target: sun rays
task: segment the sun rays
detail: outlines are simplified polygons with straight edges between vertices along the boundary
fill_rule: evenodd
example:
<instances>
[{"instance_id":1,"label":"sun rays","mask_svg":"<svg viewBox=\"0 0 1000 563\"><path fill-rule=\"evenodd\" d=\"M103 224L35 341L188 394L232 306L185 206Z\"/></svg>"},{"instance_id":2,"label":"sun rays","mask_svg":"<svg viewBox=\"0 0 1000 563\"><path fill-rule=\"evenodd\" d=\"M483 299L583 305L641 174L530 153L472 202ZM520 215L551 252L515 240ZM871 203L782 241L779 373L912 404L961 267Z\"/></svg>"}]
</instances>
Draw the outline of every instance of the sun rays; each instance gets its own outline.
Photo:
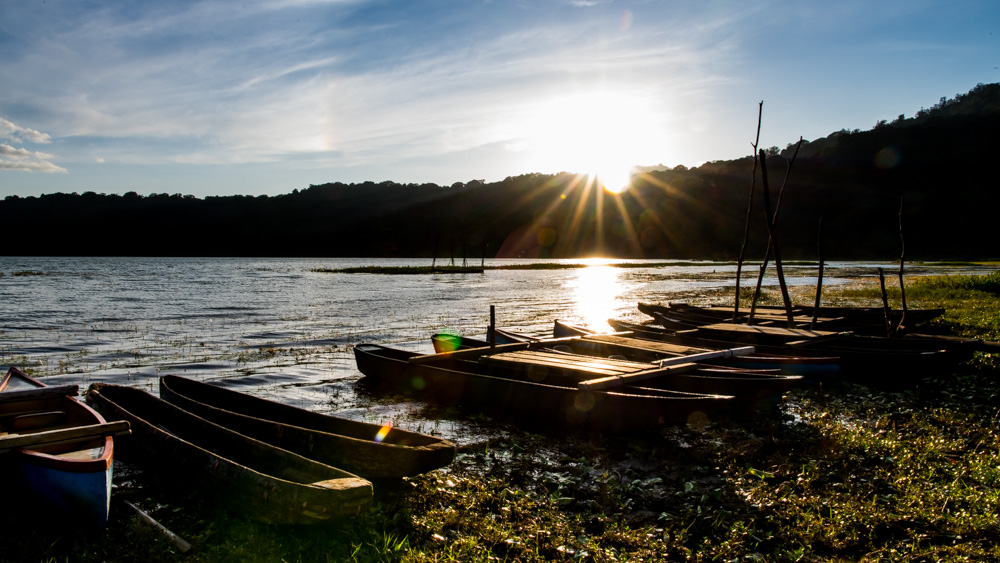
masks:
<instances>
[{"instance_id":1,"label":"sun rays","mask_svg":"<svg viewBox=\"0 0 1000 563\"><path fill-rule=\"evenodd\" d=\"M651 125L654 106L642 95L607 88L602 90L564 93L539 101L524 111L515 125L520 149L529 168L540 170L555 169L574 172L589 177L593 183L612 193L620 193L628 187L635 165L643 163L663 160L665 135Z\"/></svg>"}]
</instances>

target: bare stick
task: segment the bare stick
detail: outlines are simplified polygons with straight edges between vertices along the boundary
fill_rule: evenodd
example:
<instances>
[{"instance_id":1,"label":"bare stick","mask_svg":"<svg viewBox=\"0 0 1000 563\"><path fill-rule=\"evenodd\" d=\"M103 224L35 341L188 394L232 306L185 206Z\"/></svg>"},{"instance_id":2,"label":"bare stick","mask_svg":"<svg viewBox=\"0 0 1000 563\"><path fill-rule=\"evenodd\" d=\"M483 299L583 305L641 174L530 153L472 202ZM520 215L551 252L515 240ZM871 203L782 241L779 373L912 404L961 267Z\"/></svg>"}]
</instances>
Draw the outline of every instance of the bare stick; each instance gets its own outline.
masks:
<instances>
[{"instance_id":1,"label":"bare stick","mask_svg":"<svg viewBox=\"0 0 1000 563\"><path fill-rule=\"evenodd\" d=\"M896 327L896 331L905 330L905 325L907 310L907 306L905 293L904 274L905 240L903 232L903 198L901 195L900 199L899 222L899 234L901 242L901 251L898 274L901 296L901 300L902 314L899 322Z\"/></svg>"},{"instance_id":2,"label":"bare stick","mask_svg":"<svg viewBox=\"0 0 1000 563\"><path fill-rule=\"evenodd\" d=\"M143 522L155 529L176 546L181 553L185 553L191 549L192 545L172 532L129 501L124 501L140 518Z\"/></svg>"},{"instance_id":3,"label":"bare stick","mask_svg":"<svg viewBox=\"0 0 1000 563\"><path fill-rule=\"evenodd\" d=\"M490 305L490 315L489 336L488 334L489 341L489 345L491 353L495 351L496 345L495 320L495 305Z\"/></svg>"},{"instance_id":4,"label":"bare stick","mask_svg":"<svg viewBox=\"0 0 1000 563\"><path fill-rule=\"evenodd\" d=\"M890 317L890 312L886 290L885 285L884 272L882 267L877 268L881 289L881 294L883 305L883 309L885 321L886 335L891 337L892 331Z\"/></svg>"},{"instance_id":5,"label":"bare stick","mask_svg":"<svg viewBox=\"0 0 1000 563\"><path fill-rule=\"evenodd\" d=\"M823 218L821 215L819 222L817 237L818 273L814 306L810 327L814 329L816 324L821 304L822 287L824 263L822 244L822 236Z\"/></svg>"},{"instance_id":6,"label":"bare stick","mask_svg":"<svg viewBox=\"0 0 1000 563\"><path fill-rule=\"evenodd\" d=\"M784 304L789 329L794 328L794 319L791 306L791 301L785 281L782 268L779 246L777 238L775 234L773 216L771 212L769 191L766 168L766 162L764 151L760 150L759 155L762 183L762 191L764 200L765 214L769 235L772 245L775 261L775 266Z\"/></svg>"},{"instance_id":7,"label":"bare stick","mask_svg":"<svg viewBox=\"0 0 1000 563\"><path fill-rule=\"evenodd\" d=\"M753 146L754 164L752 174L752 179L746 219L744 237L738 258L735 285L735 298L733 318L734 324L737 320L740 303L740 280L742 267L748 240L751 221L754 194L756 181L758 160L757 155L761 123L763 101L760 101L759 106L757 133Z\"/></svg>"},{"instance_id":8,"label":"bare stick","mask_svg":"<svg viewBox=\"0 0 1000 563\"><path fill-rule=\"evenodd\" d=\"M759 300L764 276L767 266L767 255L766 253L764 262L759 267L756 288L751 303L751 309L747 321L748 325L752 324L754 320L757 304ZM770 239L767 249L767 253L769 254L771 250Z\"/></svg>"},{"instance_id":9,"label":"bare stick","mask_svg":"<svg viewBox=\"0 0 1000 563\"><path fill-rule=\"evenodd\" d=\"M769 258L772 253L772 240L769 236L768 245L765 254L762 267L759 274L755 291L747 324L752 324L760 294L764 273L768 264ZM803 142L801 135L794 152L789 162L783 182L775 205L774 216L774 222L776 223L779 215L782 196L788 180L792 166L794 163L800 148Z\"/></svg>"}]
</instances>

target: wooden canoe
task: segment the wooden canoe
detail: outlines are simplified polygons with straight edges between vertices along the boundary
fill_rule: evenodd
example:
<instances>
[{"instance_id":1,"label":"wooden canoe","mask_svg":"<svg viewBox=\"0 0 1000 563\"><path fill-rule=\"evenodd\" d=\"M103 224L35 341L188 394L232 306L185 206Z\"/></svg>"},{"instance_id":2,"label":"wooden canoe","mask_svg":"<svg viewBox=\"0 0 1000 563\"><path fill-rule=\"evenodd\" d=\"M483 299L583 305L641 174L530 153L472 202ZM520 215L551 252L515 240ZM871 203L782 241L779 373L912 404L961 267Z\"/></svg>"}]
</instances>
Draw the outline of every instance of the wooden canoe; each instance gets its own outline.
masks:
<instances>
[{"instance_id":1,"label":"wooden canoe","mask_svg":"<svg viewBox=\"0 0 1000 563\"><path fill-rule=\"evenodd\" d=\"M690 348L672 353L655 353L649 349L604 341L601 334L553 339L537 339L506 332L506 339L510 341L533 342L535 349L504 352L504 347L497 349L497 353L484 353L489 345L477 339L447 335L442 339L445 344L440 346L435 339L435 348L444 353L456 349L467 350L476 349L485 351L478 358L481 363L514 365L528 371L534 380L547 378L571 385L583 381L605 377L626 376L625 383L629 384L628 374L649 370L655 376L642 379L643 386L680 391L735 396L738 402L759 401L778 396L800 385L804 379L800 374L784 373L776 367L756 368L728 364L744 355L724 357L717 353L713 358L698 357L719 352L715 350ZM695 364L683 369L665 370L656 375L655 368L664 360Z\"/></svg>"},{"instance_id":2,"label":"wooden canoe","mask_svg":"<svg viewBox=\"0 0 1000 563\"><path fill-rule=\"evenodd\" d=\"M724 348L724 343L719 342L696 345L680 342L668 342L651 333L656 327L648 331L641 325L618 324L621 332L606 334L595 333L557 320L554 325L553 337L581 336L582 343L599 353L622 355L629 358L651 361L660 358L699 353ZM721 361L722 365L744 369L776 370L785 375L800 375L809 380L828 380L837 376L840 370L839 356L800 356L784 354L764 353L756 351L751 354L736 356Z\"/></svg>"},{"instance_id":3,"label":"wooden canoe","mask_svg":"<svg viewBox=\"0 0 1000 563\"><path fill-rule=\"evenodd\" d=\"M4 504L6 510L43 511L47 517L84 530L100 529L106 525L110 503L114 453L113 433L122 431L122 427L109 428L100 414L67 393L68 389L61 387L48 387L12 366L0 381L0 476L5 493ZM22 444L28 441L33 445L7 448L5 444ZM76 386L71 386L73 396L77 393Z\"/></svg>"},{"instance_id":4,"label":"wooden canoe","mask_svg":"<svg viewBox=\"0 0 1000 563\"><path fill-rule=\"evenodd\" d=\"M740 344L752 344L761 353L778 355L817 356L838 357L842 377L876 385L903 385L915 381L920 374L931 370L948 369L969 358L983 343L977 339L944 338L907 336L892 338L800 329L786 329L779 327L762 327L721 323L682 330L674 330L648 325L636 325L613 320L607 321L617 330L633 329L645 337L683 344L713 347L728 347Z\"/></svg>"},{"instance_id":5,"label":"wooden canoe","mask_svg":"<svg viewBox=\"0 0 1000 563\"><path fill-rule=\"evenodd\" d=\"M810 306L794 306L791 311L798 328L813 326L825 330L846 331L881 336L885 336L886 312L882 307L841 307L833 306L821 307L818 311L816 323L812 321L814 308ZM733 322L733 307L713 306L697 306L682 302L671 302L665 305L639 302L638 307L641 312L649 314L655 311L669 317L673 316L691 323L711 324L721 322ZM758 306L754 312L755 324L770 326L787 326L787 317L784 307L774 307ZM924 325L945 313L944 308L910 309L906 312L906 328L912 329ZM903 315L902 310L890 310L888 313L890 322L894 325L899 323ZM737 323L746 323L750 312L749 307L740 310Z\"/></svg>"},{"instance_id":6,"label":"wooden canoe","mask_svg":"<svg viewBox=\"0 0 1000 563\"><path fill-rule=\"evenodd\" d=\"M416 475L446 466L453 461L456 449L454 443L441 438L393 427L357 421L310 411L179 376L165 376L160 379L160 397L165 400L199 416L242 434L332 466L338 467L368 479L397 478Z\"/></svg>"},{"instance_id":7,"label":"wooden canoe","mask_svg":"<svg viewBox=\"0 0 1000 563\"><path fill-rule=\"evenodd\" d=\"M262 522L278 524L311 524L356 514L372 500L373 492L371 482L347 472L240 434L197 416L139 389L120 385L94 383L87 391L87 401L110 420L128 420L133 434L120 442L125 451L146 459L150 470L170 472L168 477L217 498L234 512Z\"/></svg>"},{"instance_id":8,"label":"wooden canoe","mask_svg":"<svg viewBox=\"0 0 1000 563\"><path fill-rule=\"evenodd\" d=\"M596 431L628 431L651 430L663 426L687 422L691 417L712 416L735 405L735 397L640 387L628 387L612 391L591 391L579 389L576 381L556 380L545 377L534 379L542 374L526 368L505 368L442 354L414 361L421 354L372 344L359 344L353 347L358 368L365 376L364 382L375 387L385 387L422 398L470 409L484 410L514 422L545 429L586 429Z\"/></svg>"}]
</instances>

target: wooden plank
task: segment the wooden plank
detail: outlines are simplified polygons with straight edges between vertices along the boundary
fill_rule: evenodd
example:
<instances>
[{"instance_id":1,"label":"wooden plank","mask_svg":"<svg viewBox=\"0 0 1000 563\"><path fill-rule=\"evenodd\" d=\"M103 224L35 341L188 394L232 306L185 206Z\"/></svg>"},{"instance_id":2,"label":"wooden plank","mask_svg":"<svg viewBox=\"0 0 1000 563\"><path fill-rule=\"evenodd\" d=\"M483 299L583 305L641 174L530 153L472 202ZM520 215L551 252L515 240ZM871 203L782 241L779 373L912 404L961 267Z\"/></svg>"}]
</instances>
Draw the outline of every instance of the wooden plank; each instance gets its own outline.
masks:
<instances>
[{"instance_id":1,"label":"wooden plank","mask_svg":"<svg viewBox=\"0 0 1000 563\"><path fill-rule=\"evenodd\" d=\"M125 434L130 432L130 425L128 421L115 421L98 424L89 425L25 434L11 434L0 436L0 451L4 450L38 446L68 441L73 441L102 436Z\"/></svg>"},{"instance_id":2,"label":"wooden plank","mask_svg":"<svg viewBox=\"0 0 1000 563\"><path fill-rule=\"evenodd\" d=\"M28 430L42 428L52 428L64 423L68 419L66 411L57 410L51 411L34 412L19 414L11 417L6 429L7 433L22 433Z\"/></svg>"},{"instance_id":3,"label":"wooden plank","mask_svg":"<svg viewBox=\"0 0 1000 563\"><path fill-rule=\"evenodd\" d=\"M7 391L0 393L0 402L9 402L34 399L39 398L45 398L62 395L67 396L76 396L79 392L79 385L61 385L35 388L16 391Z\"/></svg>"}]
</instances>

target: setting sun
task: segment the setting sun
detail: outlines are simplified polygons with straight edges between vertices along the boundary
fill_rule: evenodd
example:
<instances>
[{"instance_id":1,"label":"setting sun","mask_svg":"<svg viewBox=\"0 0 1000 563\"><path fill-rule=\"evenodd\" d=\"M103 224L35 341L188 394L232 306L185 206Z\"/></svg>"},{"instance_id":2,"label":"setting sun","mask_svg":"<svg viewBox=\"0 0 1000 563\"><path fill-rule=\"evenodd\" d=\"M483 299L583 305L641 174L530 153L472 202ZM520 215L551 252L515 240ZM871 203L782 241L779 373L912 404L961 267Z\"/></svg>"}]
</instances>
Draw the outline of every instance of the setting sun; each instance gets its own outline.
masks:
<instances>
[{"instance_id":1,"label":"setting sun","mask_svg":"<svg viewBox=\"0 0 1000 563\"><path fill-rule=\"evenodd\" d=\"M643 97L630 95L623 92L601 91L560 95L549 98L526 111L522 123L512 125L516 136L524 141L515 148L522 151L530 169L574 172L592 177L609 192L619 193L629 185L633 169L638 164L659 162L665 160L664 134L654 125L652 104Z\"/></svg>"}]
</instances>

